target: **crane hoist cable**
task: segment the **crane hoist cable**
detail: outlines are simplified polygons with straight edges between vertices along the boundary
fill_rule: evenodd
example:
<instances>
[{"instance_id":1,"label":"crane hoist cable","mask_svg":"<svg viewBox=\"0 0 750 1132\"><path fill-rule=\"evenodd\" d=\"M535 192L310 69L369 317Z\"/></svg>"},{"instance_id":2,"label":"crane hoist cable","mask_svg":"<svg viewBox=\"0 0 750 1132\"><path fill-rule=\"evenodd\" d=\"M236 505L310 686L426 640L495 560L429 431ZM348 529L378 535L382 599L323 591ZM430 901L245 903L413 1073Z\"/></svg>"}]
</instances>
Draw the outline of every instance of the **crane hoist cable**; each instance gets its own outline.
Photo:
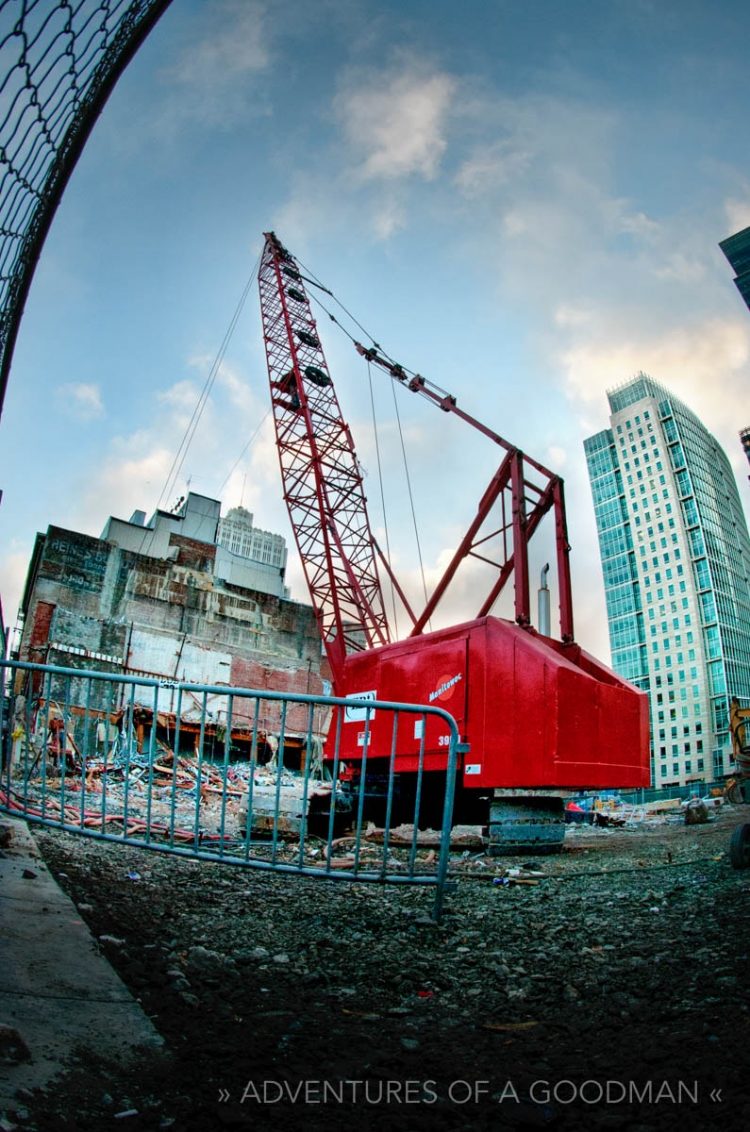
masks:
<instances>
[{"instance_id":1,"label":"crane hoist cable","mask_svg":"<svg viewBox=\"0 0 750 1132\"><path fill-rule=\"evenodd\" d=\"M400 384L392 374L392 384L394 405L399 435L413 527L417 551L424 598L428 602L428 596L421 544L407 456L395 389L396 384ZM298 263L308 274L304 278L332 298L358 328L370 341L380 354L396 367L397 363L387 355L381 346L331 290L315 279L306 267L298 259ZM370 365L368 360L368 370L378 464L384 520L386 524L386 547L388 563L391 561L380 463L379 446L375 417ZM327 307L318 296L312 295L313 300L343 332L356 347L357 340ZM397 367L405 374L416 376L416 371L412 371L402 366ZM447 392L430 382L431 386L442 393Z\"/></svg>"},{"instance_id":2,"label":"crane hoist cable","mask_svg":"<svg viewBox=\"0 0 750 1132\"><path fill-rule=\"evenodd\" d=\"M369 332L347 308L335 294L332 290L326 287L298 260L299 266L303 267L307 274L302 276L306 282L310 283L318 289L331 297L344 313L376 348L390 361L395 361L385 353L380 345ZM318 296L312 295L313 300L354 344L356 340L354 337L333 313L329 310Z\"/></svg>"},{"instance_id":3,"label":"crane hoist cable","mask_svg":"<svg viewBox=\"0 0 750 1132\"><path fill-rule=\"evenodd\" d=\"M335 302L362 332L372 345L373 350L366 350L354 336L332 312L328 309L320 298L313 294L312 299L328 317L349 339L360 354L379 361L385 371L390 373L392 379L399 384L408 384L406 378L416 379L421 387L432 391L447 400L456 401L447 390L407 366L397 362L350 312L331 290L305 276L306 282L311 282L333 298Z\"/></svg>"},{"instance_id":4,"label":"crane hoist cable","mask_svg":"<svg viewBox=\"0 0 750 1132\"><path fill-rule=\"evenodd\" d=\"M175 488L188 451L193 440L230 342L237 325L248 296L257 276L260 260L260 255L243 289L239 300L207 376L180 444L176 452L166 480L156 504L157 510L163 501Z\"/></svg>"},{"instance_id":5,"label":"crane hoist cable","mask_svg":"<svg viewBox=\"0 0 750 1132\"><path fill-rule=\"evenodd\" d=\"M390 568L392 565L388 519L385 498L379 439L379 432L377 424L371 366L368 361L367 368L373 427L381 502L385 534L386 550L386 559ZM399 632L394 587L391 581L390 589L395 631L397 638Z\"/></svg>"},{"instance_id":6,"label":"crane hoist cable","mask_svg":"<svg viewBox=\"0 0 750 1132\"><path fill-rule=\"evenodd\" d=\"M408 494L417 549L422 584L425 603L429 602L427 588L417 521L408 463L395 387L395 380L392 384L393 399L402 453Z\"/></svg>"},{"instance_id":7,"label":"crane hoist cable","mask_svg":"<svg viewBox=\"0 0 750 1132\"><path fill-rule=\"evenodd\" d=\"M263 416L259 423L233 464L217 491L219 499L223 490L232 475L258 436L266 421L272 413L270 407Z\"/></svg>"}]
</instances>

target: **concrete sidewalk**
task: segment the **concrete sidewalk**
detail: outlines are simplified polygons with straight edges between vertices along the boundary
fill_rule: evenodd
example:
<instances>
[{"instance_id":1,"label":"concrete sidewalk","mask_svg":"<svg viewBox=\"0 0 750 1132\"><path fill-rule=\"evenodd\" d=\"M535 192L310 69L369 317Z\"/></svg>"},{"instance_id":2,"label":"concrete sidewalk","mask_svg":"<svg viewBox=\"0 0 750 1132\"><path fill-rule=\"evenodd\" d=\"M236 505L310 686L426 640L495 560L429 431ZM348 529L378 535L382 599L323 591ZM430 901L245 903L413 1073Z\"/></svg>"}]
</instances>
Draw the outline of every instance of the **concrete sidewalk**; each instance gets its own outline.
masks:
<instances>
[{"instance_id":1,"label":"concrete sidewalk","mask_svg":"<svg viewBox=\"0 0 750 1132\"><path fill-rule=\"evenodd\" d=\"M102 954L70 898L61 891L43 861L26 823L0 814L0 833L5 846L0 853L0 1113L14 1107L17 1089L44 1088L73 1063L73 1057L89 1051L122 1061L145 1047L158 1056L164 1041ZM23 1044L20 1049L12 1031L17 1031Z\"/></svg>"}]
</instances>

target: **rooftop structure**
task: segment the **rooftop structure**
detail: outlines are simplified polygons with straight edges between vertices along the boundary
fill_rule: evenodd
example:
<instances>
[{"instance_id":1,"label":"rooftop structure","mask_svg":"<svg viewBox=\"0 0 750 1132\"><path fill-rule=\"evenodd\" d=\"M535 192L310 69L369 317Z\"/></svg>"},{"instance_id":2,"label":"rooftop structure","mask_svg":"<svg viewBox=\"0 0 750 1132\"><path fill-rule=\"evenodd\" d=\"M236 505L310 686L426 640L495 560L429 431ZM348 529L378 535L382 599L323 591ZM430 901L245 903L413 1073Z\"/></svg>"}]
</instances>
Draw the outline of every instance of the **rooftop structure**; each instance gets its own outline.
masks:
<instances>
[{"instance_id":1,"label":"rooftop structure","mask_svg":"<svg viewBox=\"0 0 750 1132\"><path fill-rule=\"evenodd\" d=\"M174 511L157 510L147 524L144 511L135 511L128 522L110 516L100 538L117 546L151 558L168 559L176 554L173 536L204 544L212 558L214 575L227 583L286 598L290 595L284 584L287 556L286 543L282 536L254 528L252 514L240 507L231 509L222 519L220 501L191 492Z\"/></svg>"}]
</instances>

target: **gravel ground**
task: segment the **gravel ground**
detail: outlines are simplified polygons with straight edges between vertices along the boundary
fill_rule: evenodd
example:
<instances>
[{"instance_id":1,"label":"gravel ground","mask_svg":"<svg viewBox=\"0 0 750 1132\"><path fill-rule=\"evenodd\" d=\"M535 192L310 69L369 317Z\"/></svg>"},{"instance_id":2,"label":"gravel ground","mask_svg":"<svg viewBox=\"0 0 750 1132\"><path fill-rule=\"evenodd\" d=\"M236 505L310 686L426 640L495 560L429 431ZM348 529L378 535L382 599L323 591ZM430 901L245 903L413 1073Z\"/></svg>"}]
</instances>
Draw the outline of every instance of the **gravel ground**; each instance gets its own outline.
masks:
<instances>
[{"instance_id":1,"label":"gravel ground","mask_svg":"<svg viewBox=\"0 0 750 1132\"><path fill-rule=\"evenodd\" d=\"M128 1068L83 1060L56 1088L19 1101L18 1124L27 1129L346 1129L373 1128L415 1132L425 1129L747 1129L750 1125L747 992L750 873L732 870L726 857L731 829L746 817L747 809L725 806L709 825L687 827L678 820L626 830L568 830L565 853L542 863L545 876L534 885L503 887L490 883L501 862L457 855L455 884L440 925L431 921L432 891L283 877L189 861L48 831L35 834L51 869L76 902L103 950L165 1037L168 1053Z\"/></svg>"}]
</instances>

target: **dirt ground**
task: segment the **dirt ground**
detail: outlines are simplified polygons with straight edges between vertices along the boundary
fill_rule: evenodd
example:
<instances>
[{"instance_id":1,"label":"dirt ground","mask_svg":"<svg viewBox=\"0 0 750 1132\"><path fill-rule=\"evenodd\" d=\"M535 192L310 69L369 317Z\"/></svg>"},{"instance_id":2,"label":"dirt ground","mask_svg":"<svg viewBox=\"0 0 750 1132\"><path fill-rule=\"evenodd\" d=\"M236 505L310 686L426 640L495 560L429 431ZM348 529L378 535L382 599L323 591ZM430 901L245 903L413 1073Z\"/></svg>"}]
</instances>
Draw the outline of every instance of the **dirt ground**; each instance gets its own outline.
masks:
<instances>
[{"instance_id":1,"label":"dirt ground","mask_svg":"<svg viewBox=\"0 0 750 1132\"><path fill-rule=\"evenodd\" d=\"M726 853L732 828L748 819L747 808L725 806L709 825L687 827L678 820L625 830L568 829L564 854L536 863L546 874L534 884L501 886L491 879L507 862L457 853L454 884L439 925L430 919L433 891L283 877L181 859L49 831L35 833L43 854L111 961L166 1039L166 1053L125 1067L85 1060L53 1089L21 1099L12 1119L23 1129L282 1129L562 1129L747 1129L750 1125L748 976L750 872L732 870Z\"/></svg>"}]
</instances>

